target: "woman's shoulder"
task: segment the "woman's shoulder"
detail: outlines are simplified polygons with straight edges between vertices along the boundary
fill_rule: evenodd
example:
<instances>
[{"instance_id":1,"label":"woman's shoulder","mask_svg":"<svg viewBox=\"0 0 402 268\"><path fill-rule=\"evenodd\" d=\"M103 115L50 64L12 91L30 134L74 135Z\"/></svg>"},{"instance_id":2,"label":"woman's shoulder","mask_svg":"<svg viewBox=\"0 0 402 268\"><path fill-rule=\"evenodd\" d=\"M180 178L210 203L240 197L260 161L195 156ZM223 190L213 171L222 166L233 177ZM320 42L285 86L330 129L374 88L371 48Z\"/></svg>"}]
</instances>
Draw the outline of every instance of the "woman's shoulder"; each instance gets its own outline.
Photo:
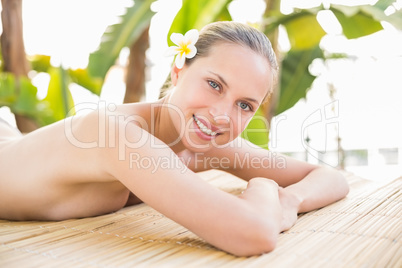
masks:
<instances>
[{"instance_id":1,"label":"woman's shoulder","mask_svg":"<svg viewBox=\"0 0 402 268\"><path fill-rule=\"evenodd\" d=\"M143 129L148 131L151 124L153 120L154 112L152 111L154 103L143 102L141 103L130 103L113 106L114 105L110 105L106 110L100 111L104 115L100 115L99 119L102 119L110 124L115 124L116 127L123 128L125 129L127 125L135 125Z\"/></svg>"},{"instance_id":2,"label":"woman's shoulder","mask_svg":"<svg viewBox=\"0 0 402 268\"><path fill-rule=\"evenodd\" d=\"M67 117L64 121L68 123L69 121L74 122L82 122L90 125L95 124L99 124L111 122L118 122L141 118L145 119L149 118L152 103L136 103L118 104L111 103L99 102L98 104L94 104L91 106L84 109L79 110L73 115Z\"/></svg>"},{"instance_id":3,"label":"woman's shoulder","mask_svg":"<svg viewBox=\"0 0 402 268\"><path fill-rule=\"evenodd\" d=\"M137 103L128 103L116 105L117 104L110 104L101 106L97 109L97 113L101 116L106 116L110 118L114 118L113 117L121 119L126 118L124 119L131 118L145 118L143 119L149 118L152 114L152 110L155 103L145 102L141 102Z\"/></svg>"}]
</instances>

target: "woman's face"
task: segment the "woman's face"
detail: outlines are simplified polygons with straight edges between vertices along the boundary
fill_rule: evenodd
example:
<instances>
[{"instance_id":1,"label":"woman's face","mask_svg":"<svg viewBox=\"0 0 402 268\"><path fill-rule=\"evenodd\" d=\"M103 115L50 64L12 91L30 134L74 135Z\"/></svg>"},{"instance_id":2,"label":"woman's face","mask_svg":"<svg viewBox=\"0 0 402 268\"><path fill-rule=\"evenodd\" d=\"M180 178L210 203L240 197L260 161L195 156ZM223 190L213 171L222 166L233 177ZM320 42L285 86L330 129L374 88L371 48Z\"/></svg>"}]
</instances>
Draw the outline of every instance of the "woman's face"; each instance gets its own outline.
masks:
<instances>
[{"instance_id":1,"label":"woman's face","mask_svg":"<svg viewBox=\"0 0 402 268\"><path fill-rule=\"evenodd\" d=\"M271 71L268 60L248 48L238 45L223 43L211 49L208 56L196 59L190 66L185 65L181 70L174 68L172 72L172 82L175 87L169 96L169 103L171 107L169 113L176 130L179 134L182 142L187 149L194 152L203 152L217 146L221 146L228 143L237 137L245 128L271 87Z\"/></svg>"}]
</instances>

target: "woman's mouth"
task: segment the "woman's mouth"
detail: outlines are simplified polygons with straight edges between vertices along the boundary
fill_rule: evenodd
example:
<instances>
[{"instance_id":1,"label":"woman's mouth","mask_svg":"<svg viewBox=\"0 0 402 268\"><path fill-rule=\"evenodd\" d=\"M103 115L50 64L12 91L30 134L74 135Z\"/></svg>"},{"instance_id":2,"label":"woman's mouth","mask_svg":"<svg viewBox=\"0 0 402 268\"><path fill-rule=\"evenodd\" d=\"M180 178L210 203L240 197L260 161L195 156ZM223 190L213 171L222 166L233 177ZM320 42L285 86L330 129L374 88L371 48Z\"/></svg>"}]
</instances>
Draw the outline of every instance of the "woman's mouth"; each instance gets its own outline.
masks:
<instances>
[{"instance_id":1,"label":"woman's mouth","mask_svg":"<svg viewBox=\"0 0 402 268\"><path fill-rule=\"evenodd\" d=\"M220 134L214 131L209 128L203 123L194 115L193 114L193 118L195 122L198 126L202 133L203 133L212 137L213 136L219 135Z\"/></svg>"}]
</instances>

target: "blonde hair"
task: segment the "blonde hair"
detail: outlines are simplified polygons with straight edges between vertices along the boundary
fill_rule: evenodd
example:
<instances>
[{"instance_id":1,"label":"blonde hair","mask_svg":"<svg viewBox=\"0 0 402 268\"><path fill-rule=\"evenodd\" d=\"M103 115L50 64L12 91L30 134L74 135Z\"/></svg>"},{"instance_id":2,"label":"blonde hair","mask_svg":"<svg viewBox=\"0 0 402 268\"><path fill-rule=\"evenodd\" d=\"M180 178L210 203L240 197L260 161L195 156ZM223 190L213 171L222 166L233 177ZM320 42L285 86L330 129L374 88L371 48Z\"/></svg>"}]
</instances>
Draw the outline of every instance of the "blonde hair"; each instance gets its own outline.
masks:
<instances>
[{"instance_id":1,"label":"blonde hair","mask_svg":"<svg viewBox=\"0 0 402 268\"><path fill-rule=\"evenodd\" d=\"M190 64L199 57L207 57L211 48L221 43L231 43L247 47L267 59L273 72L277 73L278 67L277 60L270 41L266 35L254 28L248 25L242 23L230 21L222 21L209 24L203 28L200 32L199 38L196 44L197 49L197 53L194 58L186 60L186 64Z\"/></svg>"},{"instance_id":2,"label":"blonde hair","mask_svg":"<svg viewBox=\"0 0 402 268\"><path fill-rule=\"evenodd\" d=\"M278 73L278 66L275 54L270 41L267 36L258 30L248 25L242 23L230 21L220 21L211 23L202 28L200 32L199 38L195 45L197 49L197 53L195 57L186 60L185 64L189 65L201 57L207 57L211 49L217 45L223 43L230 43L243 46L249 48L258 54L267 59L271 68L272 80L271 90L268 90L265 100L269 98L272 93L272 88L276 81Z\"/></svg>"}]
</instances>

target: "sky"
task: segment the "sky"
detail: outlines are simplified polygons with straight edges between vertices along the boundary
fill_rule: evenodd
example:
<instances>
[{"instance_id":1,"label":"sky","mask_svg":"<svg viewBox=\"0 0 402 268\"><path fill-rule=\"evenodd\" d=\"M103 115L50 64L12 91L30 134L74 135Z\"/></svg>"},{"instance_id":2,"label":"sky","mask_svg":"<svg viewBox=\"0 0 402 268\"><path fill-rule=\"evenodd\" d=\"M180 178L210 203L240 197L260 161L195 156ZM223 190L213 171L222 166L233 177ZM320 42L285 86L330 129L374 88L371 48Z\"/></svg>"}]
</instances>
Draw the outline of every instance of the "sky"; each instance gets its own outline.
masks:
<instances>
[{"instance_id":1,"label":"sky","mask_svg":"<svg viewBox=\"0 0 402 268\"><path fill-rule=\"evenodd\" d=\"M383 23L384 30L366 37L348 41L342 34L338 24L331 22L330 14L322 13L319 19L328 35L323 38L321 46L332 52L347 52L351 58L329 62L315 61L310 70L317 77L306 98L284 113L275 117L272 124L270 148L280 152L301 152L310 151L310 161L314 161L319 151L337 149L336 138L340 135L342 147L346 150L365 149L370 152L371 166L377 166L385 161L378 152L378 148L399 148L398 162L402 164L402 129L399 124L402 113L402 33L387 23ZM24 0L23 5L24 39L27 54L44 54L52 56L52 64L73 68L82 68L86 66L89 54L96 49L107 26L118 21L117 16L124 12L124 7L130 5L131 1L123 0L68 0L40 0L30 1ZM147 85L147 101L155 100L159 94L159 90L169 71L172 58L164 58L163 54L167 47L167 35L169 26L180 6L180 0L162 0L153 4L152 8L157 12L152 21L150 32L150 48L147 53L150 66ZM126 62L127 50L121 53L120 64L111 71L100 98L110 103L121 103L124 95L124 66ZM229 7L235 21L254 22L258 21L264 8L264 3L260 0L236 0ZM71 88L75 102L95 102L100 99L76 85ZM291 12L293 6L302 4L315 5L321 1L283 0L281 10L285 13ZM48 79L45 74L34 78L34 83L38 88L40 97L45 97ZM288 44L282 29L280 46L284 50L288 49ZM333 99L329 97L329 83L337 90ZM304 140L307 133L312 141L307 145ZM365 171L364 176L370 176L373 171ZM402 7L402 1L398 0L396 7ZM393 169L402 170L400 164ZM397 171L392 171L389 176L394 176Z\"/></svg>"}]
</instances>

